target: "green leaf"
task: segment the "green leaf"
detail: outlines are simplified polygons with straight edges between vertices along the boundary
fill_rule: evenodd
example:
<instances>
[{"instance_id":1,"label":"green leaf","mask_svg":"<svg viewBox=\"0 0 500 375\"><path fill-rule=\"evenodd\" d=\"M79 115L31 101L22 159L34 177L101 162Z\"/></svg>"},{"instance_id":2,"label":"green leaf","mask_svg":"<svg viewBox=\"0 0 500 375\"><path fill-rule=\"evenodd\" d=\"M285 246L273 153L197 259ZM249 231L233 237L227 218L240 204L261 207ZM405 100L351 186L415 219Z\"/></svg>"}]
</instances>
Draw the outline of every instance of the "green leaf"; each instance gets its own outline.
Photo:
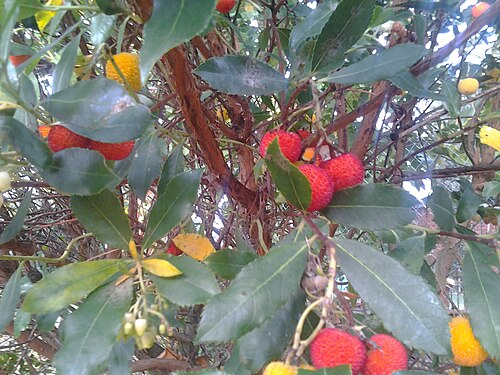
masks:
<instances>
[{"instance_id":1,"label":"green leaf","mask_svg":"<svg viewBox=\"0 0 500 375\"><path fill-rule=\"evenodd\" d=\"M39 172L47 182L59 190L68 194L81 195L91 195L96 194L103 190L106 186L113 183L118 184L120 179L108 168L102 155L96 151L79 148L68 148L54 154L52 165L45 169Z\"/></svg>"},{"instance_id":2,"label":"green leaf","mask_svg":"<svg viewBox=\"0 0 500 375\"><path fill-rule=\"evenodd\" d=\"M398 262L371 247L356 241L339 239L335 241L337 245L337 258L349 281L370 308L381 320L385 327L408 346L439 355L449 355L449 342L448 315L439 298L422 278L409 272Z\"/></svg>"},{"instance_id":3,"label":"green leaf","mask_svg":"<svg viewBox=\"0 0 500 375\"><path fill-rule=\"evenodd\" d=\"M128 13L129 10L127 5L126 0L95 0L96 5L107 15L119 14L120 13ZM92 43L96 46L100 44L98 43Z\"/></svg>"},{"instance_id":4,"label":"green leaf","mask_svg":"<svg viewBox=\"0 0 500 375\"><path fill-rule=\"evenodd\" d=\"M127 342L121 341L115 343L112 349L108 360L109 364L109 375L131 375L130 363L133 357L135 348L134 340L130 338Z\"/></svg>"},{"instance_id":5,"label":"green leaf","mask_svg":"<svg viewBox=\"0 0 500 375\"><path fill-rule=\"evenodd\" d=\"M73 263L60 268L47 275L34 285L27 294L22 305L22 310L32 313L43 313L56 311L71 304L77 302L101 285L122 268L125 262L114 260L99 260L97 261Z\"/></svg>"},{"instance_id":6,"label":"green leaf","mask_svg":"<svg viewBox=\"0 0 500 375\"><path fill-rule=\"evenodd\" d=\"M250 56L226 56L209 59L193 71L198 75L212 87L222 92L230 94L247 95L265 95L280 92L287 89L289 82L281 73L277 71L267 64Z\"/></svg>"},{"instance_id":7,"label":"green leaf","mask_svg":"<svg viewBox=\"0 0 500 375\"><path fill-rule=\"evenodd\" d=\"M4 244L10 241L15 238L15 237L23 227L25 218L28 212L29 207L31 203L31 197L32 191L30 190L25 196L15 215L12 219L10 223L5 227L3 231L0 235L0 244Z\"/></svg>"},{"instance_id":8,"label":"green leaf","mask_svg":"<svg viewBox=\"0 0 500 375\"><path fill-rule=\"evenodd\" d=\"M322 30L315 47L312 62L314 72L326 67L338 59L352 46L361 38L368 26L374 9L375 4L375 0L344 0L339 4Z\"/></svg>"},{"instance_id":9,"label":"green leaf","mask_svg":"<svg viewBox=\"0 0 500 375\"><path fill-rule=\"evenodd\" d=\"M236 277L230 286L221 293L212 298L204 309L201 321L198 329L196 341L201 342L220 342L238 338L263 324L267 317L275 312L283 306L295 292L305 267L308 251L304 241L293 244L279 245L272 248L267 255L259 258L247 265Z\"/></svg>"},{"instance_id":10,"label":"green leaf","mask_svg":"<svg viewBox=\"0 0 500 375\"><path fill-rule=\"evenodd\" d=\"M146 230L143 241L143 248L147 248L156 241L165 235L182 220L188 216L192 211L197 195L202 173L202 170L195 170L182 173L174 177L168 181L165 191L161 192L155 204L151 210Z\"/></svg>"},{"instance_id":11,"label":"green leaf","mask_svg":"<svg viewBox=\"0 0 500 375\"><path fill-rule=\"evenodd\" d=\"M411 66L421 58L427 54L427 49L422 46L411 44L397 45L365 58L360 61L338 71L326 78L327 82L332 82L350 85L351 84L370 83L387 79L403 71Z\"/></svg>"},{"instance_id":12,"label":"green leaf","mask_svg":"<svg viewBox=\"0 0 500 375\"><path fill-rule=\"evenodd\" d=\"M144 199L154 179L160 174L164 161L162 153L162 150L164 142L153 133L155 132L152 132L137 142L134 152L135 154L132 161L128 176L129 184L139 198Z\"/></svg>"},{"instance_id":13,"label":"green leaf","mask_svg":"<svg viewBox=\"0 0 500 375\"><path fill-rule=\"evenodd\" d=\"M500 181L493 180L493 181L486 182L484 185L484 188L482 193L483 197L495 197L499 195L500 195Z\"/></svg>"},{"instance_id":14,"label":"green leaf","mask_svg":"<svg viewBox=\"0 0 500 375\"><path fill-rule=\"evenodd\" d=\"M447 81L443 81L441 87L441 92L440 94L444 97L445 105L451 117L456 117L460 114L461 104L461 96L454 82Z\"/></svg>"},{"instance_id":15,"label":"green leaf","mask_svg":"<svg viewBox=\"0 0 500 375\"><path fill-rule=\"evenodd\" d=\"M445 99L442 95L434 92L430 91L423 86L421 81L411 73L408 71L403 71L398 74L391 77L389 79L394 85L403 90L408 92L411 96L415 97L432 99L433 100L444 101Z\"/></svg>"},{"instance_id":16,"label":"green leaf","mask_svg":"<svg viewBox=\"0 0 500 375\"><path fill-rule=\"evenodd\" d=\"M119 83L103 78L81 81L66 89L52 95L42 102L42 106L53 116L64 123L66 127L83 136L103 142L117 143L139 138L151 121L151 115L148 108L144 105L135 103L125 90Z\"/></svg>"},{"instance_id":17,"label":"green leaf","mask_svg":"<svg viewBox=\"0 0 500 375\"><path fill-rule=\"evenodd\" d=\"M383 184L366 184L343 190L334 193L332 201L323 212L330 219L342 225L373 230L389 229L401 227L412 222L416 215L413 207L418 204L417 199L402 188Z\"/></svg>"},{"instance_id":18,"label":"green leaf","mask_svg":"<svg viewBox=\"0 0 500 375\"><path fill-rule=\"evenodd\" d=\"M213 370L207 369L209 370L205 370L193 372L173 372L172 375L233 375L222 371L217 370Z\"/></svg>"},{"instance_id":19,"label":"green leaf","mask_svg":"<svg viewBox=\"0 0 500 375\"><path fill-rule=\"evenodd\" d=\"M183 306L199 304L204 304L212 297L221 292L216 280L212 273L201 263L187 256L180 256L178 257L162 258L167 260L183 273L178 276L170 278L164 278L150 275L159 293L169 300L178 305Z\"/></svg>"},{"instance_id":20,"label":"green leaf","mask_svg":"<svg viewBox=\"0 0 500 375\"><path fill-rule=\"evenodd\" d=\"M216 252L210 255L205 261L212 272L213 272L218 276L228 280L231 280L248 264L259 257L256 254L248 252L240 252L228 249L224 249Z\"/></svg>"},{"instance_id":21,"label":"green leaf","mask_svg":"<svg viewBox=\"0 0 500 375\"><path fill-rule=\"evenodd\" d=\"M286 304L282 307L263 324L245 335L239 338L236 343L240 353L240 359L246 367L255 373L271 360L280 358L293 336L296 325L305 307L305 298L303 293L299 289L290 298Z\"/></svg>"},{"instance_id":22,"label":"green leaf","mask_svg":"<svg viewBox=\"0 0 500 375\"><path fill-rule=\"evenodd\" d=\"M491 357L500 358L500 298L499 277L484 260L484 256L478 246L475 242L467 241L466 244L469 250L465 255L463 267L464 289L464 295L466 306L470 316L471 324L474 334L480 341L482 345Z\"/></svg>"},{"instance_id":23,"label":"green leaf","mask_svg":"<svg viewBox=\"0 0 500 375\"><path fill-rule=\"evenodd\" d=\"M342 366L338 366L331 368L325 368L313 371L309 370L299 369L298 374L299 375L352 375L351 366L349 365L340 365Z\"/></svg>"},{"instance_id":24,"label":"green leaf","mask_svg":"<svg viewBox=\"0 0 500 375\"><path fill-rule=\"evenodd\" d=\"M425 249L425 236L423 235L421 236L413 237L405 240L399 243L397 247L392 251L389 254L392 258L397 260L409 270L415 274L419 275L424 261Z\"/></svg>"},{"instance_id":25,"label":"green leaf","mask_svg":"<svg viewBox=\"0 0 500 375\"><path fill-rule=\"evenodd\" d=\"M99 240L113 247L125 250L129 250L129 242L132 237L129 221L119 200L111 191L105 189L98 194L90 196L71 196L71 209L80 222Z\"/></svg>"},{"instance_id":26,"label":"green leaf","mask_svg":"<svg viewBox=\"0 0 500 375\"><path fill-rule=\"evenodd\" d=\"M392 375L439 375L438 373L423 371L409 370L411 371L397 371Z\"/></svg>"},{"instance_id":27,"label":"green leaf","mask_svg":"<svg viewBox=\"0 0 500 375\"><path fill-rule=\"evenodd\" d=\"M482 197L475 193L471 183L467 181L461 181L461 185L463 189L463 192L461 196L457 206L456 217L457 222L462 223L471 218L472 215L474 215L482 202Z\"/></svg>"},{"instance_id":28,"label":"green leaf","mask_svg":"<svg viewBox=\"0 0 500 375\"><path fill-rule=\"evenodd\" d=\"M36 314L37 330L38 330L42 332L47 332L51 331L56 323L57 319L61 316L62 312L63 311L54 311L54 312L43 314Z\"/></svg>"},{"instance_id":29,"label":"green leaf","mask_svg":"<svg viewBox=\"0 0 500 375\"><path fill-rule=\"evenodd\" d=\"M56 66L54 70L52 84L53 94L63 89L67 88L70 84L71 79L76 61L77 53L78 53L81 34L80 34L65 46L62 53L61 58L59 62Z\"/></svg>"},{"instance_id":30,"label":"green leaf","mask_svg":"<svg viewBox=\"0 0 500 375\"><path fill-rule=\"evenodd\" d=\"M95 291L80 305L78 309L68 316L61 325L62 335L61 349L57 352L54 358L54 365L60 374L87 374L103 363L108 357L117 338L123 316L129 309L133 296L132 280L130 279L116 287L113 283L101 287Z\"/></svg>"},{"instance_id":31,"label":"green leaf","mask_svg":"<svg viewBox=\"0 0 500 375\"><path fill-rule=\"evenodd\" d=\"M155 0L152 16L144 27L144 38L140 54L140 67L142 79L145 81L155 63L166 53L171 49L189 40L204 31L208 26L215 8L216 0L171 0L167 1L161 0Z\"/></svg>"},{"instance_id":32,"label":"green leaf","mask_svg":"<svg viewBox=\"0 0 500 375\"><path fill-rule=\"evenodd\" d=\"M0 116L0 130L14 149L28 159L34 166L43 168L43 167L51 164L53 160L52 157L52 153L46 144L38 138L36 134L28 129L24 124L11 117Z\"/></svg>"},{"instance_id":33,"label":"green leaf","mask_svg":"<svg viewBox=\"0 0 500 375\"><path fill-rule=\"evenodd\" d=\"M15 314L14 324L13 331L13 337L18 338L22 332L26 330L30 324L32 315L31 314L20 309L18 309Z\"/></svg>"},{"instance_id":34,"label":"green leaf","mask_svg":"<svg viewBox=\"0 0 500 375\"><path fill-rule=\"evenodd\" d=\"M452 231L455 224L455 221L453 211L453 204L449 192L444 188L440 186L433 186L433 193L429 200L429 205L434 215L434 220L442 230L450 232Z\"/></svg>"},{"instance_id":35,"label":"green leaf","mask_svg":"<svg viewBox=\"0 0 500 375\"><path fill-rule=\"evenodd\" d=\"M162 194L165 190L169 181L175 176L183 172L185 168L183 153L183 144L178 144L172 151L166 161L163 167L158 184L158 194Z\"/></svg>"},{"instance_id":36,"label":"green leaf","mask_svg":"<svg viewBox=\"0 0 500 375\"><path fill-rule=\"evenodd\" d=\"M117 17L104 14L98 14L93 16L91 25L89 29L90 33L90 38L93 45L97 47L104 43L109 36L115 24ZM110 2L109 0L105 2Z\"/></svg>"},{"instance_id":37,"label":"green leaf","mask_svg":"<svg viewBox=\"0 0 500 375\"><path fill-rule=\"evenodd\" d=\"M330 0L318 4L316 8L310 11L309 15L301 22L296 24L291 31L289 43L291 51L298 49L300 44L310 38L320 34L322 29L323 29L337 5L336 2Z\"/></svg>"},{"instance_id":38,"label":"green leaf","mask_svg":"<svg viewBox=\"0 0 500 375\"><path fill-rule=\"evenodd\" d=\"M2 293L0 297L0 332L3 332L5 328L10 322L13 319L15 311L20 299L21 293L21 284L22 270L25 266L21 264L11 276L3 289Z\"/></svg>"},{"instance_id":39,"label":"green leaf","mask_svg":"<svg viewBox=\"0 0 500 375\"><path fill-rule=\"evenodd\" d=\"M283 195L287 201L297 208L304 210L310 205L311 199L311 187L307 178L296 166L282 155L277 138L275 138L266 151L265 161L270 173L277 188Z\"/></svg>"}]
</instances>

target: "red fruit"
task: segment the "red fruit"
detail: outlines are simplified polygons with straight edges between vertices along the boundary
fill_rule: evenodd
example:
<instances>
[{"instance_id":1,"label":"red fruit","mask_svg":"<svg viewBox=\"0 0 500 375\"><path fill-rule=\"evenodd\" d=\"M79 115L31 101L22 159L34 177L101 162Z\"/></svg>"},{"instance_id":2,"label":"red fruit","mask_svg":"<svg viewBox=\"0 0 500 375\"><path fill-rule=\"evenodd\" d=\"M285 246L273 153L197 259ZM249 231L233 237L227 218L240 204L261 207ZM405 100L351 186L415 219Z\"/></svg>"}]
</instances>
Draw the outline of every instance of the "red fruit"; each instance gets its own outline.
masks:
<instances>
[{"instance_id":1,"label":"red fruit","mask_svg":"<svg viewBox=\"0 0 500 375\"><path fill-rule=\"evenodd\" d=\"M478 2L477 4L473 6L471 13L473 18L476 18L483 14L484 12L490 8L490 4L485 2Z\"/></svg>"},{"instance_id":2,"label":"red fruit","mask_svg":"<svg viewBox=\"0 0 500 375\"><path fill-rule=\"evenodd\" d=\"M220 12L225 14L229 13L234 6L236 2L235 0L219 0L216 6L216 9Z\"/></svg>"},{"instance_id":3,"label":"red fruit","mask_svg":"<svg viewBox=\"0 0 500 375\"><path fill-rule=\"evenodd\" d=\"M300 136L295 133L283 131L284 130L278 130L265 133L261 141L260 148L260 153L263 158L266 154L269 145L274 139L274 138L278 137L278 143L280 147L281 151L286 158L292 163L298 161L301 155L301 140Z\"/></svg>"},{"instance_id":4,"label":"red fruit","mask_svg":"<svg viewBox=\"0 0 500 375\"><path fill-rule=\"evenodd\" d=\"M389 335L383 334L377 334L372 336L368 343L368 347L369 349L366 362L362 372L363 375L389 375L398 370L406 370L408 366L408 356L405 348L401 342Z\"/></svg>"},{"instance_id":5,"label":"red fruit","mask_svg":"<svg viewBox=\"0 0 500 375\"><path fill-rule=\"evenodd\" d=\"M88 147L92 150L95 150L99 152L103 155L105 159L110 160L120 160L124 159L129 156L134 146L135 142L134 140L129 141L120 143L107 143L91 140Z\"/></svg>"},{"instance_id":6,"label":"red fruit","mask_svg":"<svg viewBox=\"0 0 500 375\"><path fill-rule=\"evenodd\" d=\"M175 245L173 241L172 241L169 246L166 252L166 253L171 254L175 256L178 256L184 253Z\"/></svg>"},{"instance_id":7,"label":"red fruit","mask_svg":"<svg viewBox=\"0 0 500 375\"><path fill-rule=\"evenodd\" d=\"M9 58L12 64L16 67L20 65L30 58L32 56L30 55L12 55L14 56L9 56Z\"/></svg>"},{"instance_id":8,"label":"red fruit","mask_svg":"<svg viewBox=\"0 0 500 375\"><path fill-rule=\"evenodd\" d=\"M60 125L56 125L51 127L51 129L48 135L48 145L50 149L54 152L60 151L64 149L75 147L82 148L86 148L88 145L90 140L87 138L77 134L65 127Z\"/></svg>"},{"instance_id":9,"label":"red fruit","mask_svg":"<svg viewBox=\"0 0 500 375\"><path fill-rule=\"evenodd\" d=\"M322 163L321 166L332 178L336 191L351 187L359 184L363 182L364 174L364 167L360 160L354 154L347 153Z\"/></svg>"},{"instance_id":10,"label":"red fruit","mask_svg":"<svg viewBox=\"0 0 500 375\"><path fill-rule=\"evenodd\" d=\"M351 370L353 375L358 375L364 364L366 359L366 351L365 346L359 338L341 330L333 328L325 328L319 332L310 345L310 357L315 368L330 368L345 364L351 365Z\"/></svg>"},{"instance_id":11,"label":"red fruit","mask_svg":"<svg viewBox=\"0 0 500 375\"><path fill-rule=\"evenodd\" d=\"M307 211L314 211L322 209L330 203L334 190L334 184L326 172L319 167L311 164L304 164L299 167L299 170L305 175L309 182L311 187L311 201Z\"/></svg>"}]
</instances>

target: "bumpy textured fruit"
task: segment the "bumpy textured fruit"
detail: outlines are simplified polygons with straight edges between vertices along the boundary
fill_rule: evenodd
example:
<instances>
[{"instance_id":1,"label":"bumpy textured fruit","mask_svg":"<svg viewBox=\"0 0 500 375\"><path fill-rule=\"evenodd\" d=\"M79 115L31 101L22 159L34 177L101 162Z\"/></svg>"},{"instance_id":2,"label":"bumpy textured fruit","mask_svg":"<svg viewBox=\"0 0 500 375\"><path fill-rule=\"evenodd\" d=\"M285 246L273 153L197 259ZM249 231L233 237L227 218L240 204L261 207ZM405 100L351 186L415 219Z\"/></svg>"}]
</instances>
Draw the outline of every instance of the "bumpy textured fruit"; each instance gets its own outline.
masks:
<instances>
[{"instance_id":1,"label":"bumpy textured fruit","mask_svg":"<svg viewBox=\"0 0 500 375\"><path fill-rule=\"evenodd\" d=\"M286 158L292 163L298 161L301 155L301 140L300 136L295 133L283 131L284 130L278 130L265 133L261 141L260 148L260 153L263 158L266 155L267 149L272 141L277 137L278 141L281 151Z\"/></svg>"},{"instance_id":2,"label":"bumpy textured fruit","mask_svg":"<svg viewBox=\"0 0 500 375\"><path fill-rule=\"evenodd\" d=\"M364 364L366 359L366 350L364 344L359 338L341 330L333 328L324 328L319 333L310 344L310 355L313 365L317 368L328 368L346 364L351 365L351 370L353 375L358 375Z\"/></svg>"},{"instance_id":3,"label":"bumpy textured fruit","mask_svg":"<svg viewBox=\"0 0 500 375\"><path fill-rule=\"evenodd\" d=\"M464 317L454 317L449 324L451 337L451 346L454 358L454 361L457 365L471 367L477 366L484 362L488 356L488 354L481 345L479 341L475 338L469 322L468 318Z\"/></svg>"},{"instance_id":4,"label":"bumpy textured fruit","mask_svg":"<svg viewBox=\"0 0 500 375\"><path fill-rule=\"evenodd\" d=\"M0 191L5 191L10 189L11 187L11 179L9 173L5 171L1 171L0 174Z\"/></svg>"},{"instance_id":5,"label":"bumpy textured fruit","mask_svg":"<svg viewBox=\"0 0 500 375\"><path fill-rule=\"evenodd\" d=\"M89 144L89 139L75 133L69 129L61 125L56 125L51 128L48 137L48 145L50 149L54 152L60 151L64 149L75 147L82 148L86 148Z\"/></svg>"},{"instance_id":6,"label":"bumpy textured fruit","mask_svg":"<svg viewBox=\"0 0 500 375\"><path fill-rule=\"evenodd\" d=\"M38 131L40 135L44 138L48 137L49 132L50 134L51 126L41 125L38 127Z\"/></svg>"},{"instance_id":7,"label":"bumpy textured fruit","mask_svg":"<svg viewBox=\"0 0 500 375\"><path fill-rule=\"evenodd\" d=\"M134 146L135 142L133 140L125 142L119 143L107 143L91 140L88 147L92 150L98 151L103 155L105 159L110 160L120 160L124 159L129 156Z\"/></svg>"},{"instance_id":8,"label":"bumpy textured fruit","mask_svg":"<svg viewBox=\"0 0 500 375\"><path fill-rule=\"evenodd\" d=\"M500 151L500 130L487 126L482 126L479 133L481 143L485 144L494 148L495 150Z\"/></svg>"},{"instance_id":9,"label":"bumpy textured fruit","mask_svg":"<svg viewBox=\"0 0 500 375\"><path fill-rule=\"evenodd\" d=\"M363 182L364 174L364 167L360 160L354 154L347 153L322 163L321 166L329 174L333 181L336 191L345 189L359 184Z\"/></svg>"},{"instance_id":10,"label":"bumpy textured fruit","mask_svg":"<svg viewBox=\"0 0 500 375\"><path fill-rule=\"evenodd\" d=\"M234 6L236 2L235 0L219 0L216 6L216 9L220 12L225 14L229 13Z\"/></svg>"},{"instance_id":11,"label":"bumpy textured fruit","mask_svg":"<svg viewBox=\"0 0 500 375\"><path fill-rule=\"evenodd\" d=\"M169 246L166 252L166 253L171 254L175 256L179 256L184 253L177 247L173 241L172 241Z\"/></svg>"},{"instance_id":12,"label":"bumpy textured fruit","mask_svg":"<svg viewBox=\"0 0 500 375\"><path fill-rule=\"evenodd\" d=\"M471 95L475 93L479 88L479 82L477 79L473 78L467 78L460 80L458 84L458 90L461 94L466 95Z\"/></svg>"},{"instance_id":13,"label":"bumpy textured fruit","mask_svg":"<svg viewBox=\"0 0 500 375\"><path fill-rule=\"evenodd\" d=\"M490 6L491 5L485 2L478 2L477 4L473 6L471 13L472 13L472 17L475 18L479 17L482 13L483 14Z\"/></svg>"},{"instance_id":14,"label":"bumpy textured fruit","mask_svg":"<svg viewBox=\"0 0 500 375\"><path fill-rule=\"evenodd\" d=\"M271 362L265 369L263 373L263 375L297 375L298 371L297 367L285 364L286 363L280 362Z\"/></svg>"},{"instance_id":15,"label":"bumpy textured fruit","mask_svg":"<svg viewBox=\"0 0 500 375\"><path fill-rule=\"evenodd\" d=\"M311 187L311 201L306 210L310 212L322 209L330 203L334 192L334 184L331 178L324 170L317 166L310 164L305 164L300 166L299 165L299 170L305 175L309 182Z\"/></svg>"},{"instance_id":16,"label":"bumpy textured fruit","mask_svg":"<svg viewBox=\"0 0 500 375\"><path fill-rule=\"evenodd\" d=\"M389 375L398 370L406 370L408 366L408 354L403 344L391 336L384 334L376 334L369 339L368 346L369 349L365 365L362 372L363 375Z\"/></svg>"},{"instance_id":17,"label":"bumpy textured fruit","mask_svg":"<svg viewBox=\"0 0 500 375\"><path fill-rule=\"evenodd\" d=\"M135 54L123 52L113 56L115 62L119 68L121 72L126 79L132 89L136 91L140 90L142 86L141 81L139 66L139 56ZM119 74L110 60L106 62L106 78L117 81L123 84L123 80Z\"/></svg>"}]
</instances>

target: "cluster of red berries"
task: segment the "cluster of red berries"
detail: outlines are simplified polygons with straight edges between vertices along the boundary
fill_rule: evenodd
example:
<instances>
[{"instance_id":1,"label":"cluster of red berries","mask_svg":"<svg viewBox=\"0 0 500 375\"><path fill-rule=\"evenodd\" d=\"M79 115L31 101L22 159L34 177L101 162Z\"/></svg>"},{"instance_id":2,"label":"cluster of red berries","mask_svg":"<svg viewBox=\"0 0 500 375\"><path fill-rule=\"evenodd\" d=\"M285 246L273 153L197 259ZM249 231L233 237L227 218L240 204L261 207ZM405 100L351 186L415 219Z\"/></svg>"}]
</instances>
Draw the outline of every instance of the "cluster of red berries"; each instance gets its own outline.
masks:
<instances>
[{"instance_id":1,"label":"cluster of red berries","mask_svg":"<svg viewBox=\"0 0 500 375\"><path fill-rule=\"evenodd\" d=\"M364 167L360 160L353 154L347 153L326 161L313 164L303 164L298 167L301 172L305 175L309 182L311 187L311 201L307 211L313 211L320 210L329 204L335 191L342 190L359 184L363 182L364 174ZM294 163L298 161L302 154L302 149L301 144L303 139L308 137L311 133L304 131L300 134L278 130L266 132L261 141L260 148L260 154L264 157L271 142L277 137L282 154L291 162Z\"/></svg>"},{"instance_id":2,"label":"cluster of red berries","mask_svg":"<svg viewBox=\"0 0 500 375\"><path fill-rule=\"evenodd\" d=\"M325 328L319 332L310 345L310 355L312 363L317 369L324 368L329 368L347 364L351 366L352 375L389 375L398 370L406 370L408 366L408 354L403 344L391 336L384 334L376 334L369 339L366 346L359 338L339 329L333 328Z\"/></svg>"},{"instance_id":3,"label":"cluster of red berries","mask_svg":"<svg viewBox=\"0 0 500 375\"><path fill-rule=\"evenodd\" d=\"M85 148L97 151L103 155L106 160L121 160L129 156L134 146L135 142L134 140L120 143L106 143L93 140L82 136L61 125L54 125L48 134L48 146L54 153L65 149L74 147L79 148Z\"/></svg>"}]
</instances>

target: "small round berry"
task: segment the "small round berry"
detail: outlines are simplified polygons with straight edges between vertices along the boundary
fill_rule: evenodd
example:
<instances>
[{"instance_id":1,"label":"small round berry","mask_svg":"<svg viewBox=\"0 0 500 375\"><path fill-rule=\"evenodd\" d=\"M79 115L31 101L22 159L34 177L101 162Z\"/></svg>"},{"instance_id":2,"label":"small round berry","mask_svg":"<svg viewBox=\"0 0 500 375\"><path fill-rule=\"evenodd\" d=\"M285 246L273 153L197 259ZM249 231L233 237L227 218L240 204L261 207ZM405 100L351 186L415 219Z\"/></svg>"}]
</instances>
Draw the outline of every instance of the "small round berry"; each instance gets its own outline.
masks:
<instances>
[{"instance_id":1,"label":"small round berry","mask_svg":"<svg viewBox=\"0 0 500 375\"><path fill-rule=\"evenodd\" d=\"M365 375L389 375L398 370L406 370L408 366L408 354L403 344L391 336L384 334L376 334L369 339L368 346L369 350L364 368L362 374Z\"/></svg>"},{"instance_id":2,"label":"small round berry","mask_svg":"<svg viewBox=\"0 0 500 375\"><path fill-rule=\"evenodd\" d=\"M466 78L461 80L460 80L458 84L458 90L461 94L466 95L471 95L475 93L476 93L479 88L479 82L477 79L473 78Z\"/></svg>"},{"instance_id":3,"label":"small round berry","mask_svg":"<svg viewBox=\"0 0 500 375\"><path fill-rule=\"evenodd\" d=\"M226 14L230 12L231 10L235 5L236 1L234 0L219 0L216 6L216 9L220 12L224 14Z\"/></svg>"},{"instance_id":4,"label":"small round berry","mask_svg":"<svg viewBox=\"0 0 500 375\"><path fill-rule=\"evenodd\" d=\"M473 6L471 13L473 18L476 18L483 14L484 12L490 8L490 4L485 2L478 2L477 4Z\"/></svg>"},{"instance_id":5,"label":"small round berry","mask_svg":"<svg viewBox=\"0 0 500 375\"><path fill-rule=\"evenodd\" d=\"M360 160L354 154L347 153L325 162L321 163L321 167L329 174L333 181L336 191L342 190L362 183L364 178L364 167Z\"/></svg>"},{"instance_id":6,"label":"small round berry","mask_svg":"<svg viewBox=\"0 0 500 375\"><path fill-rule=\"evenodd\" d=\"M295 133L283 131L284 130L277 130L265 133L261 141L260 148L260 153L262 157L265 157L267 149L272 142L277 136L280 149L283 154L289 161L293 163L299 160L302 151L301 146L301 140L300 136Z\"/></svg>"},{"instance_id":7,"label":"small round berry","mask_svg":"<svg viewBox=\"0 0 500 375\"><path fill-rule=\"evenodd\" d=\"M320 210L329 204L332 198L334 191L334 184L331 178L324 170L317 166L310 164L306 164L299 166L299 170L304 174L310 183L311 191L311 201L306 210L310 212Z\"/></svg>"}]
</instances>

